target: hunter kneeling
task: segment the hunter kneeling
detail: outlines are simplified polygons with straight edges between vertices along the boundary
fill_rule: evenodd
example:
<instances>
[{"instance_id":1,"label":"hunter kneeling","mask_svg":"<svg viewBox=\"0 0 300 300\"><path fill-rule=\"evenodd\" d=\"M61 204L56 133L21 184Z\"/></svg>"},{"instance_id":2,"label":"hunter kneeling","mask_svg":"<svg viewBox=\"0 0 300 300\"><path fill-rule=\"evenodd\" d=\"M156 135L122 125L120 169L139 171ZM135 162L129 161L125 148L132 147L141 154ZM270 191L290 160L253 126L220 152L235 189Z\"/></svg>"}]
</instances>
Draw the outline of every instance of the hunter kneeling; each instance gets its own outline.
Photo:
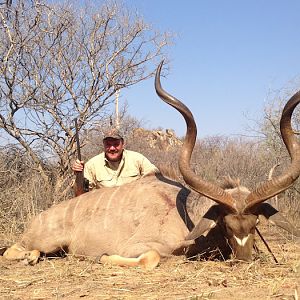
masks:
<instances>
[{"instance_id":1,"label":"hunter kneeling","mask_svg":"<svg viewBox=\"0 0 300 300\"><path fill-rule=\"evenodd\" d=\"M92 158L86 163L82 161L76 160L73 165L72 168L74 172L84 172L84 177L88 182L88 189L91 190L96 188L120 186L124 184L129 183L149 174L158 173L159 171L157 167L153 164L143 155L137 152L125 149L125 145L124 140L120 133L115 128L104 135L103 141L104 151Z\"/></svg>"}]
</instances>

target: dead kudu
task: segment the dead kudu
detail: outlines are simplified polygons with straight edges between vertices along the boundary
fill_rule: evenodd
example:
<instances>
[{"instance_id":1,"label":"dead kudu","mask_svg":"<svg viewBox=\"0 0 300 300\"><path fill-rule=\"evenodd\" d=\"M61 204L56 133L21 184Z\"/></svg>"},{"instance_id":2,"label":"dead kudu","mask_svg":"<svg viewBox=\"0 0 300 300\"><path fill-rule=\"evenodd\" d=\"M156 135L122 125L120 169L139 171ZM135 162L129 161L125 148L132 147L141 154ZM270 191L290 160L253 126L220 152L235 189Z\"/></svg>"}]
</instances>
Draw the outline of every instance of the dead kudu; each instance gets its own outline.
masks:
<instances>
[{"instance_id":1,"label":"dead kudu","mask_svg":"<svg viewBox=\"0 0 300 300\"><path fill-rule=\"evenodd\" d=\"M227 246L228 253L223 256L230 254L237 259L250 260L254 241L255 228L259 215L263 215L271 221L293 233L299 235L281 216L279 212L264 201L289 188L298 177L300 172L300 145L291 127L291 116L300 99L300 92L296 93L287 103L282 113L281 123L281 135L291 157L291 163L284 174L262 183L252 192L236 183L224 188L205 181L195 174L190 166L190 159L195 143L197 131L193 115L185 105L162 89L160 81L161 63L156 73L155 88L161 99L179 111L186 121L187 130L179 161L179 169L185 181L191 190L159 174L150 175L129 184L118 187L94 190L56 205L36 216L32 221L19 242L6 250L4 257L14 260L23 260L29 264L36 264L41 254L55 253L62 249L66 252L77 256L99 258L100 262L129 266L139 266L146 269L151 269L158 265L161 258L176 254L194 255L212 247L209 243L218 241L216 230ZM211 202L210 208L203 212L204 203Z\"/></svg>"}]
</instances>

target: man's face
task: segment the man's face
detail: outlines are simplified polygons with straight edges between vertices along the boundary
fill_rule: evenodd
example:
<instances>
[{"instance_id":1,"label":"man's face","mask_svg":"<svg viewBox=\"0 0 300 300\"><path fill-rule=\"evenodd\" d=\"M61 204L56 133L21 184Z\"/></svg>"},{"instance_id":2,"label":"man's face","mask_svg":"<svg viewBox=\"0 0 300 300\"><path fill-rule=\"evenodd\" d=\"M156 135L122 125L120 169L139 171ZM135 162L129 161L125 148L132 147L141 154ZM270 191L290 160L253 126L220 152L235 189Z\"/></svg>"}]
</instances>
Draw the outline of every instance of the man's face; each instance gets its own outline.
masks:
<instances>
[{"instance_id":1,"label":"man's face","mask_svg":"<svg viewBox=\"0 0 300 300\"><path fill-rule=\"evenodd\" d=\"M121 160L124 146L123 140L119 139L108 138L103 141L103 142L105 154L106 157L109 161L116 162Z\"/></svg>"}]
</instances>

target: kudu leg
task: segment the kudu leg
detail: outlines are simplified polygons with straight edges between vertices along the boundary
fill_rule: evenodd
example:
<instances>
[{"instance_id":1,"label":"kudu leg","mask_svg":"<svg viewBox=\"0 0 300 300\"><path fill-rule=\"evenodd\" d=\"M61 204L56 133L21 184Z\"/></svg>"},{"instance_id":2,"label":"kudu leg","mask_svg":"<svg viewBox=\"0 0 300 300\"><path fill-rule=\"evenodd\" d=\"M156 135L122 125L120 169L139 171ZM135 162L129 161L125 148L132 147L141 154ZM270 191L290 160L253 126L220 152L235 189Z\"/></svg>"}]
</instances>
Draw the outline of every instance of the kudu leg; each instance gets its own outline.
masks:
<instances>
[{"instance_id":1,"label":"kudu leg","mask_svg":"<svg viewBox=\"0 0 300 300\"><path fill-rule=\"evenodd\" d=\"M9 248L4 252L3 257L4 257L8 260L16 260L23 261L25 264L34 265L37 263L40 256L40 252L37 250L27 251L22 247L17 244L15 244Z\"/></svg>"},{"instance_id":2,"label":"kudu leg","mask_svg":"<svg viewBox=\"0 0 300 300\"><path fill-rule=\"evenodd\" d=\"M158 264L160 261L160 255L157 251L153 250L149 250L138 257L136 258L128 258L117 255L103 255L100 260L101 263L108 263L121 266L131 266L133 267L138 266L146 270L151 270L155 268Z\"/></svg>"}]
</instances>

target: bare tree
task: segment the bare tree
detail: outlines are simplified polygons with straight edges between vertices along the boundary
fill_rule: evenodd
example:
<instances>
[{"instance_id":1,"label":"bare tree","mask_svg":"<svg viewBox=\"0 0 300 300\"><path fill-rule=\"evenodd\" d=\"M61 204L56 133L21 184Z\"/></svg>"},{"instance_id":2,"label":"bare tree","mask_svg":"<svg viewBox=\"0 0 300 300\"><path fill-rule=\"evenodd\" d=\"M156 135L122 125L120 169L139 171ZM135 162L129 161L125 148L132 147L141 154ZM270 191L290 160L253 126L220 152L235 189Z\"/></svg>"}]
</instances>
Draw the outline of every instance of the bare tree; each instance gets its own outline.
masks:
<instances>
[{"instance_id":1,"label":"bare tree","mask_svg":"<svg viewBox=\"0 0 300 300\"><path fill-rule=\"evenodd\" d=\"M60 174L64 176L68 173L71 159L74 155L75 147L73 123L74 118L78 117L78 127L85 130L94 126L93 122L106 118L115 93L119 90L135 84L152 76L158 60L162 59L164 49L169 45L171 36L167 33L156 32L136 14L132 14L123 6L115 2L104 3L100 8L86 7L80 10L72 5L62 4L50 5L45 2L18 0L11 3L9 18L6 14L7 7L0 8L0 128L24 148L30 156L39 172L46 177L43 161L43 157L51 158L59 163Z\"/></svg>"},{"instance_id":2,"label":"bare tree","mask_svg":"<svg viewBox=\"0 0 300 300\"><path fill-rule=\"evenodd\" d=\"M279 91L276 91L270 94L269 99L264 108L262 119L256 122L258 129L258 131L264 138L263 142L264 150L267 155L266 163L269 169L280 162L282 163L274 169L275 177L277 172L280 173L290 162L289 155L281 140L279 121L282 109L286 101L299 87L299 79ZM298 179L295 185L279 196L290 200L288 201L279 201L280 205L279 209L283 211L288 211L289 215L293 217L295 220L299 219L299 205L300 183ZM294 131L299 134L300 130L300 111L297 107L293 116L292 123Z\"/></svg>"},{"instance_id":3,"label":"bare tree","mask_svg":"<svg viewBox=\"0 0 300 300\"><path fill-rule=\"evenodd\" d=\"M281 137L280 133L279 122L282 109L287 99L294 93L294 89L289 88L288 90L283 89L279 91L275 92L269 96L270 100L265 104L262 119L257 122L259 133L264 136L265 144L268 150L273 153L275 158L278 160L282 160L285 156L288 157L288 154L284 146L281 141ZM299 131L300 127L300 112L297 108L293 117L293 124L295 131ZM275 160L273 164L277 162Z\"/></svg>"}]
</instances>

